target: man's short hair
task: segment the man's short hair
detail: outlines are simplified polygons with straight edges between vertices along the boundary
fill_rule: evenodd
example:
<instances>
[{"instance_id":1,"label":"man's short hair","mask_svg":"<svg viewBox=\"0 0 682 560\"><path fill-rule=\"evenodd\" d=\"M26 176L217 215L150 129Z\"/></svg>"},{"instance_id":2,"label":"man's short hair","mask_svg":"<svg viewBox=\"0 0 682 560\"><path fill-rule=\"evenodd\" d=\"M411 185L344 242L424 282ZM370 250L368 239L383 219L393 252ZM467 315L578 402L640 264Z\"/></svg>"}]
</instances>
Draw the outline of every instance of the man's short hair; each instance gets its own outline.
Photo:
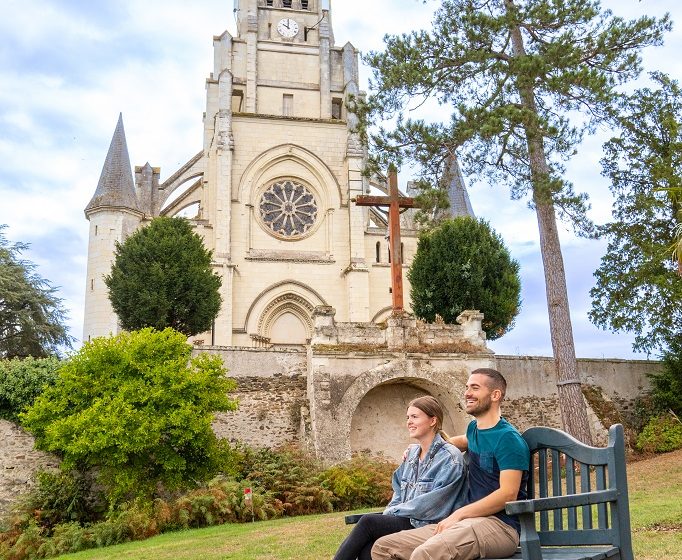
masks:
<instances>
[{"instance_id":1,"label":"man's short hair","mask_svg":"<svg viewBox=\"0 0 682 560\"><path fill-rule=\"evenodd\" d=\"M487 386L492 390L500 390L502 394L502 399L504 399L506 393L507 383L502 374L497 370L490 368L479 368L471 372L471 375L476 374L480 374L486 376L488 380Z\"/></svg>"}]
</instances>

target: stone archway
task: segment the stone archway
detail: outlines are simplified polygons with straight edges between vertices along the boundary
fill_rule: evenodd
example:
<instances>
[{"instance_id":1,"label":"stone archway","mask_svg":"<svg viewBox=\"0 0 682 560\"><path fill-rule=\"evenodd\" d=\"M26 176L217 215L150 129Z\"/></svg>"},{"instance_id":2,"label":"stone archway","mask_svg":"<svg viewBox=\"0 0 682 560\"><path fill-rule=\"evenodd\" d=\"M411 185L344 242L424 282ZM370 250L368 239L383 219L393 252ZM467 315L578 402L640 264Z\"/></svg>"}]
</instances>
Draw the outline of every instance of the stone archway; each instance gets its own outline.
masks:
<instances>
[{"instance_id":1,"label":"stone archway","mask_svg":"<svg viewBox=\"0 0 682 560\"><path fill-rule=\"evenodd\" d=\"M412 356L391 354L358 356L331 355L313 352L310 361L309 401L310 405L312 442L317 455L329 463L345 460L351 456L351 452L373 447L380 435L387 440L394 439L400 443L400 457L406 440L404 421L407 403L415 392L430 394L439 399L451 418L445 427L458 434L463 433L469 420L462 407L461 402L469 372L478 367L491 367L491 358L489 354L470 355L466 357L434 355ZM396 411L378 408L379 397L392 398ZM396 456L396 447L386 443L382 448L392 456ZM352 371L362 372L348 375Z\"/></svg>"},{"instance_id":2,"label":"stone archway","mask_svg":"<svg viewBox=\"0 0 682 560\"><path fill-rule=\"evenodd\" d=\"M374 453L380 453L396 461L400 460L407 445L415 442L409 438L406 428L406 412L409 402L416 397L427 394L436 397L444 407L444 431L451 435L463 433L468 420L462 410L460 403L454 402L453 397L445 392L442 387L423 379L397 379L379 385L370 390L361 400L352 416L350 435L351 453L367 451Z\"/></svg>"}]
</instances>

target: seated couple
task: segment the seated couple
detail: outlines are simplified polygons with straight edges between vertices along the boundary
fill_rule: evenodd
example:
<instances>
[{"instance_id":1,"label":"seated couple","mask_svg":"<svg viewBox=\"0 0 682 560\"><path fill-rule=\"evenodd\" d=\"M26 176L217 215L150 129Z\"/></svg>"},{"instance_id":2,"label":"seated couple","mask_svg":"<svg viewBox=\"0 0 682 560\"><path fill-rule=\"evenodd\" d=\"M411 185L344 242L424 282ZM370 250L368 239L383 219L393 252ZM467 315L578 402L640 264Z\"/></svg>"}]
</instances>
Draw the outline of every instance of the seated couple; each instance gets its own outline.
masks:
<instances>
[{"instance_id":1,"label":"seated couple","mask_svg":"<svg viewBox=\"0 0 682 560\"><path fill-rule=\"evenodd\" d=\"M504 514L505 502L526 498L525 487L530 457L528 447L518 431L501 416L500 406L506 391L506 380L496 369L476 369L468 379L465 392L466 412L474 417L467 428L466 434L450 438L442 433L443 411L437 400L430 396L420 397L410 403L407 413L407 426L411 436L420 444L410 447L392 479L394 496L383 513L364 515L338 549L333 560L473 560L478 558L507 557L515 552L519 542L519 524L517 518ZM461 451L468 451L468 474Z\"/></svg>"}]
</instances>

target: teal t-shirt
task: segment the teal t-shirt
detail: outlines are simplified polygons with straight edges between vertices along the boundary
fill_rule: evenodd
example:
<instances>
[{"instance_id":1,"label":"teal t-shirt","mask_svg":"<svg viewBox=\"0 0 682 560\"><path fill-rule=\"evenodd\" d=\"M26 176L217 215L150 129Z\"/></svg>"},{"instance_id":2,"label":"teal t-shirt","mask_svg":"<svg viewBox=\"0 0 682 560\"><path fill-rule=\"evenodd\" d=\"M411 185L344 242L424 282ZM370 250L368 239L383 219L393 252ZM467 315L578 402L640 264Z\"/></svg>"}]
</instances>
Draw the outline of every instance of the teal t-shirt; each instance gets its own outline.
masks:
<instances>
[{"instance_id":1,"label":"teal t-shirt","mask_svg":"<svg viewBox=\"0 0 682 560\"><path fill-rule=\"evenodd\" d=\"M479 430L475 420L468 425L466 434L468 443L469 467L469 481L468 502L472 503L487 496L500 487L500 470L518 470L523 471L521 487L518 494L517 499L526 499L526 485L530 460L529 448L520 433L502 417L499 422L492 428ZM516 516L509 516L502 510L494 515L520 532L520 526Z\"/></svg>"}]
</instances>

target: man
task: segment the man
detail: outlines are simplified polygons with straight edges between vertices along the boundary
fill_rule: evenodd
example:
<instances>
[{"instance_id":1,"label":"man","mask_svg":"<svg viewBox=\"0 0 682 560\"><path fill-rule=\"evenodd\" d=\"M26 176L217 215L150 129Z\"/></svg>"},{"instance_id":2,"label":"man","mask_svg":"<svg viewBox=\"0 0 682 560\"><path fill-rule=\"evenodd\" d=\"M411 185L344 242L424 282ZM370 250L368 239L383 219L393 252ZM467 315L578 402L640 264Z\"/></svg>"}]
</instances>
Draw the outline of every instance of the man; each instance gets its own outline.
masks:
<instances>
[{"instance_id":1,"label":"man","mask_svg":"<svg viewBox=\"0 0 682 560\"><path fill-rule=\"evenodd\" d=\"M500 407L506 392L506 379L495 369L481 368L473 371L467 382L465 393L466 411L475 418L468 426L466 434L451 438L450 442L469 454L469 487L467 504L436 525L432 525L383 537L376 541L371 553L372 560L472 560L478 558L504 558L512 555L518 546L520 529L518 519L503 512L506 502L526 498L525 488L530 458L528 446L517 430L502 417Z\"/></svg>"}]
</instances>

